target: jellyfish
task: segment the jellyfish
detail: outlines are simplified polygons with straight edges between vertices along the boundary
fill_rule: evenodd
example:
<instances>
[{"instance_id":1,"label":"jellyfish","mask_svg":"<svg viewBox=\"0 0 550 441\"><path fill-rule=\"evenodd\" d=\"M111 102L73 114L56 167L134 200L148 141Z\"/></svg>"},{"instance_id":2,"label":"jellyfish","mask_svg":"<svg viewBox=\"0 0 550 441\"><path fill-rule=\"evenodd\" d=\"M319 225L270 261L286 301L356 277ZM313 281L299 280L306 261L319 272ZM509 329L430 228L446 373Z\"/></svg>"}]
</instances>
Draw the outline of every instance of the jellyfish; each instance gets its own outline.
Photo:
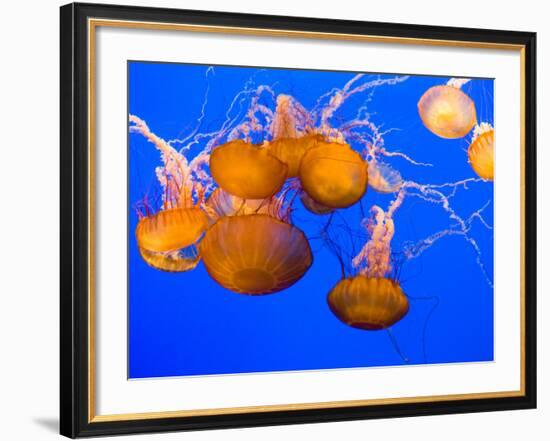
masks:
<instances>
[{"instance_id":1,"label":"jellyfish","mask_svg":"<svg viewBox=\"0 0 550 441\"><path fill-rule=\"evenodd\" d=\"M468 156L470 165L476 174L482 179L492 181L494 177L494 129L489 123L482 123L475 127L472 141L468 149Z\"/></svg>"},{"instance_id":2,"label":"jellyfish","mask_svg":"<svg viewBox=\"0 0 550 441\"><path fill-rule=\"evenodd\" d=\"M144 261L151 267L162 271L171 272L183 272L192 270L197 266L200 261L200 256L197 249L193 244L180 250L165 252L155 252L147 250L144 248L139 248L139 252Z\"/></svg>"},{"instance_id":3,"label":"jellyfish","mask_svg":"<svg viewBox=\"0 0 550 441\"><path fill-rule=\"evenodd\" d=\"M196 207L189 208L173 209L160 211L152 216L145 216L138 223L135 233L139 248L152 252L168 252L175 251L189 246L197 242L208 226L208 217L204 211Z\"/></svg>"},{"instance_id":4,"label":"jellyfish","mask_svg":"<svg viewBox=\"0 0 550 441\"><path fill-rule=\"evenodd\" d=\"M222 217L208 229L200 245L200 252L207 271L214 280L222 286L232 291L243 294L258 295L274 293L290 287L304 275L311 265L313 259L308 240L300 229L275 217L263 214L253 214L240 216Z\"/></svg>"},{"instance_id":5,"label":"jellyfish","mask_svg":"<svg viewBox=\"0 0 550 441\"><path fill-rule=\"evenodd\" d=\"M257 214L269 214L273 216L277 216L278 204L277 198L273 197L262 199L243 199L233 195L225 191L219 187L213 191L207 199L203 208L214 222L221 217L226 216Z\"/></svg>"},{"instance_id":6,"label":"jellyfish","mask_svg":"<svg viewBox=\"0 0 550 441\"><path fill-rule=\"evenodd\" d=\"M298 177L301 162L303 157L306 152L323 141L322 135L315 134L313 135L309 135L298 138L280 138L273 141L268 144L269 151L277 158L288 166L287 178Z\"/></svg>"},{"instance_id":7,"label":"jellyfish","mask_svg":"<svg viewBox=\"0 0 550 441\"><path fill-rule=\"evenodd\" d=\"M272 196L280 190L286 179L288 167L268 151L268 149L252 145L242 140L234 140L215 148L210 155L210 168L212 176L216 183L227 192L243 199L264 199Z\"/></svg>"},{"instance_id":8,"label":"jellyfish","mask_svg":"<svg viewBox=\"0 0 550 441\"><path fill-rule=\"evenodd\" d=\"M323 142L307 151L302 160L299 173L301 183L304 190L312 200L320 204L332 208L344 208L355 204L366 192L368 177L367 164L360 155L347 144Z\"/></svg>"},{"instance_id":9,"label":"jellyfish","mask_svg":"<svg viewBox=\"0 0 550 441\"><path fill-rule=\"evenodd\" d=\"M409 309L409 302L398 283L388 278L373 278L362 275L352 277L341 280L333 287L328 296L327 301L331 310L338 319L349 326L364 330L378 330L385 329L395 324L405 316Z\"/></svg>"},{"instance_id":10,"label":"jellyfish","mask_svg":"<svg viewBox=\"0 0 550 441\"><path fill-rule=\"evenodd\" d=\"M393 193L399 190L403 182L403 180L399 172L388 165L384 163L380 163L374 160L368 163L368 183L371 188L380 193Z\"/></svg>"},{"instance_id":11,"label":"jellyfish","mask_svg":"<svg viewBox=\"0 0 550 441\"><path fill-rule=\"evenodd\" d=\"M378 330L388 328L403 318L409 310L409 303L398 282L390 276L392 271L391 258L391 248L390 244L394 234L394 225L391 212L386 212L381 208L375 205L371 209L371 217L363 221L364 227L368 230L370 238L352 262L354 274L339 281L329 293L327 300L330 308L336 317L349 326L365 330Z\"/></svg>"},{"instance_id":12,"label":"jellyfish","mask_svg":"<svg viewBox=\"0 0 550 441\"><path fill-rule=\"evenodd\" d=\"M481 209L464 219L455 210L452 199L460 190L483 180L474 177L454 182L429 184L405 181L398 170L385 163L385 158L396 157L413 165L430 166L413 160L401 149L391 152L384 143L384 135L394 129L379 130L371 118L370 105L375 87L399 84L409 77L377 78L359 74L351 77L341 88L335 87L323 94L308 109L287 93L276 93L275 86L255 85L252 77L231 102L222 121L208 121L209 132L199 133L210 105L206 96L195 128L181 139L165 141L149 131L144 121L131 115L132 131L139 132L158 147L164 164L155 171L164 191L162 209L150 218L166 216L173 210L202 209L206 217L205 225L199 228L175 226L177 241L173 246L159 246L173 238L161 228L155 236L156 251L138 246L141 256L150 265L163 271L182 271L193 268L202 260L209 275L221 286L238 293L253 295L274 293L290 287L306 274L313 261L312 251L300 224L289 221L292 204L283 206L285 193L297 197L309 212L327 217L306 218L306 222L324 224L318 239L338 221L361 246L343 250L348 268L342 270L342 276L332 287L326 286L328 305L336 317L349 326L365 330L387 329L405 317L415 297L404 295L411 288L398 277L401 264L391 246L395 226L393 216L405 197L440 207L448 217L449 225L415 243L403 242L400 259L414 259L447 235L461 236L470 246L490 285L490 280L483 267L481 251L471 234L472 224L478 221L490 228L483 219ZM466 136L477 120L474 102L460 89L465 80L454 79L444 86L437 86L427 91L418 104L423 123L434 133L446 139ZM395 194L395 199L386 207L373 206L366 219L362 199L368 185L377 192ZM469 160L478 174L474 160L483 154L472 147L484 135L475 131ZM348 228L350 224L363 226L359 232ZM345 213L338 209L350 207L357 202L355 207ZM361 216L359 223L353 216Z\"/></svg>"},{"instance_id":13,"label":"jellyfish","mask_svg":"<svg viewBox=\"0 0 550 441\"><path fill-rule=\"evenodd\" d=\"M210 186L210 179L206 178L200 169L205 162L202 154L189 163L186 157L176 150L167 142L152 132L144 121L134 115L130 115L130 131L141 134L160 150L163 166L156 167L156 176L163 190L161 208L155 213L144 200L145 213L138 212L139 219L135 232L139 253L143 260L150 266L159 270L171 272L182 272L194 269L200 260L195 244L199 241L208 226L209 220L206 212L201 209L206 189Z\"/></svg>"},{"instance_id":14,"label":"jellyfish","mask_svg":"<svg viewBox=\"0 0 550 441\"><path fill-rule=\"evenodd\" d=\"M443 138L452 139L464 137L473 128L476 123L476 112L475 105L472 99L459 88L468 80L462 79L452 79L445 85L440 85L432 87L423 94L418 103L418 110L424 126L433 133Z\"/></svg>"}]
</instances>

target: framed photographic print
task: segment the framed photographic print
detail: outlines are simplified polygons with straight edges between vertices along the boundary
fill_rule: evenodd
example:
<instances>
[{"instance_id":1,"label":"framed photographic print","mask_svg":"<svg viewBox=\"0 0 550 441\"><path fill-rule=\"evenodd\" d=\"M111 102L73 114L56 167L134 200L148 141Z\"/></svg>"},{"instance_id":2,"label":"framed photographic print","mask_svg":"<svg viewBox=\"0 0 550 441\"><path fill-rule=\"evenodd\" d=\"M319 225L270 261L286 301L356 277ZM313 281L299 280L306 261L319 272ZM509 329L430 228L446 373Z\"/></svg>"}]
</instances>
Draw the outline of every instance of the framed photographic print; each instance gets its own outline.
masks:
<instances>
[{"instance_id":1,"label":"framed photographic print","mask_svg":"<svg viewBox=\"0 0 550 441\"><path fill-rule=\"evenodd\" d=\"M532 408L536 406L536 286L535 33L530 33L72 3L61 8L61 434L71 437L177 430L235 427Z\"/></svg>"}]
</instances>

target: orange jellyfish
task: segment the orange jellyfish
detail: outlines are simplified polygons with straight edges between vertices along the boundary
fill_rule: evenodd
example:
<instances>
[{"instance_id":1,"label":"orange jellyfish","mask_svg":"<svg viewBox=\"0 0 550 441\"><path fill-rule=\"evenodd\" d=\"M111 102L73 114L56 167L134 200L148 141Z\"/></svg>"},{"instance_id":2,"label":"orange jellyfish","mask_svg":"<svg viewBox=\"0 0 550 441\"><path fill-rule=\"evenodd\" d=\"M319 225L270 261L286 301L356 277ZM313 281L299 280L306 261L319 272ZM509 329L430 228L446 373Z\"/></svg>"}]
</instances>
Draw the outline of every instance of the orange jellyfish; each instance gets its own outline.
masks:
<instances>
[{"instance_id":1,"label":"orange jellyfish","mask_svg":"<svg viewBox=\"0 0 550 441\"><path fill-rule=\"evenodd\" d=\"M269 143L268 147L270 152L281 161L288 166L287 178L298 177L301 162L304 155L308 150L316 146L318 142L322 142L324 138L322 135L307 135L299 138L279 138Z\"/></svg>"},{"instance_id":2,"label":"orange jellyfish","mask_svg":"<svg viewBox=\"0 0 550 441\"><path fill-rule=\"evenodd\" d=\"M301 230L283 221L264 214L255 214L242 216L222 217L208 229L200 244L200 252L207 271L214 280L224 287L238 293L254 295L268 294L280 291L291 286L303 276L312 263L312 253L307 239Z\"/></svg>"},{"instance_id":3,"label":"orange jellyfish","mask_svg":"<svg viewBox=\"0 0 550 441\"><path fill-rule=\"evenodd\" d=\"M301 183L304 190L314 201L324 206L332 208L343 208L351 206L363 196L367 188L368 178L367 164L360 155L346 144L320 142L315 147L308 150L302 159L299 174Z\"/></svg>"},{"instance_id":4,"label":"orange jellyfish","mask_svg":"<svg viewBox=\"0 0 550 441\"><path fill-rule=\"evenodd\" d=\"M365 221L364 225L371 235L370 239L352 261L353 267L358 270L358 274L352 277L345 278L336 284L328 296L328 304L333 313L343 322L353 327L368 330L384 329L394 324L407 314L409 307L409 303L398 282L388 277L392 269L391 262L391 249L390 245L394 232L394 225L391 211L386 212L378 206L372 206L371 211L371 218Z\"/></svg>"},{"instance_id":5,"label":"orange jellyfish","mask_svg":"<svg viewBox=\"0 0 550 441\"><path fill-rule=\"evenodd\" d=\"M213 178L219 186L229 193L244 199L264 199L272 196L279 191L286 179L288 166L272 155L267 149L249 144L242 140L234 140L215 148L212 152L210 158L210 169Z\"/></svg>"},{"instance_id":6,"label":"orange jellyfish","mask_svg":"<svg viewBox=\"0 0 550 441\"><path fill-rule=\"evenodd\" d=\"M200 258L197 248L193 245L176 251L166 252L155 252L147 250L143 248L139 248L140 255L148 265L156 269L169 272L182 272L192 270L198 265Z\"/></svg>"},{"instance_id":7,"label":"orange jellyfish","mask_svg":"<svg viewBox=\"0 0 550 441\"><path fill-rule=\"evenodd\" d=\"M490 124L482 123L474 129L474 136L468 150L469 163L477 175L483 179L493 181L494 177L494 130Z\"/></svg>"},{"instance_id":8,"label":"orange jellyfish","mask_svg":"<svg viewBox=\"0 0 550 441\"><path fill-rule=\"evenodd\" d=\"M455 85L440 85L432 87L425 92L418 102L418 110L423 123L428 130L437 135L443 138L453 139L463 137L473 128L476 123L476 110L473 100Z\"/></svg>"},{"instance_id":9,"label":"orange jellyfish","mask_svg":"<svg viewBox=\"0 0 550 441\"><path fill-rule=\"evenodd\" d=\"M388 328L404 317L409 309L409 302L398 283L388 278L370 278L364 275L358 275L354 277L344 279L337 283L330 292L327 299L330 308L337 318L349 326L365 330L378 330Z\"/></svg>"},{"instance_id":10,"label":"orange jellyfish","mask_svg":"<svg viewBox=\"0 0 550 441\"><path fill-rule=\"evenodd\" d=\"M206 229L208 225L208 218L205 212L198 208L192 207L190 208L180 208L161 211L151 216L144 217L139 221L135 232L139 248L152 252L169 252L178 250L189 246L197 242L200 237Z\"/></svg>"},{"instance_id":11,"label":"orange jellyfish","mask_svg":"<svg viewBox=\"0 0 550 441\"><path fill-rule=\"evenodd\" d=\"M373 161L371 161L368 166L368 183L371 188L380 193L393 193L399 190L403 182L402 178L399 172L386 164Z\"/></svg>"}]
</instances>

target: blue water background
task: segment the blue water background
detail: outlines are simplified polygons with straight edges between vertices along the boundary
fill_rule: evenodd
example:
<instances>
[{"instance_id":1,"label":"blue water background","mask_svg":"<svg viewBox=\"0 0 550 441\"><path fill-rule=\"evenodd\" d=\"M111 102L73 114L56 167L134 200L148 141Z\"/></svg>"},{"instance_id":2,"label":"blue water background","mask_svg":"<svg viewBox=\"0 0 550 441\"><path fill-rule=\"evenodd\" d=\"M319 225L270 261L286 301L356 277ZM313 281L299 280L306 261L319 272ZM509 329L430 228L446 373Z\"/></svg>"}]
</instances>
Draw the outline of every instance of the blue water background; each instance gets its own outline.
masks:
<instances>
[{"instance_id":1,"label":"blue water background","mask_svg":"<svg viewBox=\"0 0 550 441\"><path fill-rule=\"evenodd\" d=\"M460 236L449 236L438 242L416 259L407 261L401 267L400 280L404 291L410 298L410 311L404 319L392 327L397 349L386 331L367 332L351 328L341 323L329 310L326 301L328 291L341 277L338 263L334 256L317 241L311 241L315 253L313 266L301 280L289 289L272 295L252 297L236 294L221 287L208 276L202 263L193 271L175 274L158 271L146 265L138 254L134 233L138 218L132 204L160 190L153 170L161 164L158 150L139 134L129 134L128 250L129 254L129 378L363 367L399 365L408 364L493 361L493 290L486 280L477 262L475 250ZM183 137L195 129L208 87L208 102L199 132L210 132L219 128L234 97L248 84L270 84L277 93L291 94L310 110L318 97L334 88L342 88L355 73L216 66L207 76L207 66L163 63L128 62L129 112L145 120L153 132L166 140ZM404 152L417 161L431 163L433 167L414 166L400 158L388 158L387 162L400 171L405 180L436 184L475 177L467 161L468 137L456 140L441 139L422 126L417 110L418 98L431 86L446 83L449 77L413 76L403 83L381 87L353 97L336 113L334 121L354 119L358 108L366 103L373 122L385 129L396 128L384 136L388 150ZM405 241L417 241L454 224L440 206L408 197L395 216L396 231L392 244L397 253ZM467 192L461 188L451 202L456 212L465 219L489 201L483 216L493 225L493 183L480 182L469 185ZM462 88L475 102L479 121L493 122L493 79L474 79ZM471 233L482 253L482 260L491 279L493 272L493 232L475 221ZM316 235L322 220L306 212L297 201L293 221L311 237ZM378 194L369 189L361 202L367 209L375 203L385 209L395 196ZM357 226L361 216L358 204L342 212L347 222ZM360 82L396 75L370 74Z\"/></svg>"}]
</instances>

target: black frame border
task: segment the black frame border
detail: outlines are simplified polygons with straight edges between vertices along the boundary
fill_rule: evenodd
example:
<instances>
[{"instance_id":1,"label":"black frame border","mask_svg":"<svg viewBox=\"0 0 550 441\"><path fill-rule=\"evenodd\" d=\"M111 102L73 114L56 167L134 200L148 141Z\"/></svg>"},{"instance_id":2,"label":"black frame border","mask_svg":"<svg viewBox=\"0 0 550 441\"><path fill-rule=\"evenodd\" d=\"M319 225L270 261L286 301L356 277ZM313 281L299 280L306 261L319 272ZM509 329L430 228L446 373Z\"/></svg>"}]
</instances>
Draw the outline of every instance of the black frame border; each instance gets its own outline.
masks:
<instances>
[{"instance_id":1,"label":"black frame border","mask_svg":"<svg viewBox=\"0 0 550 441\"><path fill-rule=\"evenodd\" d=\"M244 427L335 421L536 408L536 71L536 33L495 30L305 18L126 6L73 3L60 7L60 266L60 433L70 438L120 434ZM87 18L159 22L348 34L520 45L524 47L525 147L524 241L525 339L525 395L520 396L314 409L231 414L101 422L88 422L88 195L88 61Z\"/></svg>"}]
</instances>

